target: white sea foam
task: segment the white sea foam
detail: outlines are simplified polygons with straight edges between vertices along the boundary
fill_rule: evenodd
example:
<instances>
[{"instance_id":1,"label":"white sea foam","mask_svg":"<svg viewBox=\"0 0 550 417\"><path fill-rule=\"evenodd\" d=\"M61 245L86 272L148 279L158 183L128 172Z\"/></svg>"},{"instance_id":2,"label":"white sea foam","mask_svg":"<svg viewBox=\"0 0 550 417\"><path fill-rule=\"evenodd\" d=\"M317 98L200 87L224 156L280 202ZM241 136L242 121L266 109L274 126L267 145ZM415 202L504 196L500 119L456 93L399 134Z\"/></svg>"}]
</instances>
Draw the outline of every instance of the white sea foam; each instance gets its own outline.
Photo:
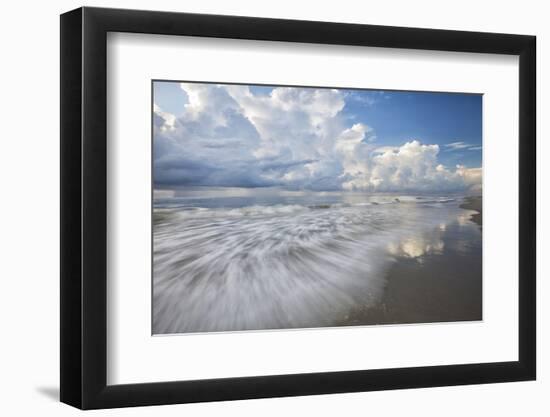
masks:
<instances>
[{"instance_id":1,"label":"white sea foam","mask_svg":"<svg viewBox=\"0 0 550 417\"><path fill-rule=\"evenodd\" d=\"M217 331L330 326L341 320L351 308L370 305L379 299L385 284L384 273L396 256L418 257L429 252L437 253L444 249L440 234L445 232L445 225L466 213L448 198L414 198L392 197L356 204L273 205L269 206L256 205L233 208L204 208L156 210L154 232L153 330L155 334Z\"/></svg>"}]
</instances>

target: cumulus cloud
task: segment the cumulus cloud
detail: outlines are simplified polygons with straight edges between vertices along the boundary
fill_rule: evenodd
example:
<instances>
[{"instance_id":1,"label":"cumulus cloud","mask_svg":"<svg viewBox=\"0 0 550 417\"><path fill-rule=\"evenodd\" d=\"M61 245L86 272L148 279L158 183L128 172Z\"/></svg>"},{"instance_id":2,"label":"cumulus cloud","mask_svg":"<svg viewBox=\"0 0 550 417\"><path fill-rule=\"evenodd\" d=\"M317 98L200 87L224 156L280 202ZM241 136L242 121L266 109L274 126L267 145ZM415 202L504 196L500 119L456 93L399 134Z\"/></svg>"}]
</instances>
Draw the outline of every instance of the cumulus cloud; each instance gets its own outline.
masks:
<instances>
[{"instance_id":1,"label":"cumulus cloud","mask_svg":"<svg viewBox=\"0 0 550 417\"><path fill-rule=\"evenodd\" d=\"M188 97L182 114L177 117L154 105L153 125L154 133L154 172L155 188L167 189L185 186L254 187L278 186L290 190L442 191L461 190L478 187L481 182L481 172L461 166L449 169L438 163L439 146L411 140L397 147L376 147L376 135L373 128L363 123L350 124L343 113L346 103L345 92L332 89L276 88L268 94L254 94L247 86L182 83L181 88Z\"/></svg>"},{"instance_id":2,"label":"cumulus cloud","mask_svg":"<svg viewBox=\"0 0 550 417\"><path fill-rule=\"evenodd\" d=\"M456 191L473 188L476 184L481 184L481 169L469 169L458 164L454 170L449 169L438 162L437 157L440 149L438 144L423 144L417 140L412 140L395 149L390 148L381 153L377 153L372 159L372 167L369 177L371 188L380 191L421 191L425 192L434 191ZM354 187L353 181L350 185L353 189L369 187Z\"/></svg>"}]
</instances>

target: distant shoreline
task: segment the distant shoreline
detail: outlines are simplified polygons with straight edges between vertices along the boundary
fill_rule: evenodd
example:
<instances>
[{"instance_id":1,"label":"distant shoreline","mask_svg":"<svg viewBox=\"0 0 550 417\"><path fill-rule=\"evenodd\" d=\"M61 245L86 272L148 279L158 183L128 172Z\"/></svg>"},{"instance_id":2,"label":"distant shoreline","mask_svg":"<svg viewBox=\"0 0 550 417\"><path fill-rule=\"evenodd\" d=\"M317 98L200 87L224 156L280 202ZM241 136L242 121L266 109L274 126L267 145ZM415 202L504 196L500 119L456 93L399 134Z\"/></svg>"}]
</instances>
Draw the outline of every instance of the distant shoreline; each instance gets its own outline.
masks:
<instances>
[{"instance_id":1,"label":"distant shoreline","mask_svg":"<svg viewBox=\"0 0 550 417\"><path fill-rule=\"evenodd\" d=\"M474 197L468 197L464 198L464 202L458 207L465 209L477 211L477 213L472 215L471 220L477 224L482 227L482 196L476 196Z\"/></svg>"}]
</instances>

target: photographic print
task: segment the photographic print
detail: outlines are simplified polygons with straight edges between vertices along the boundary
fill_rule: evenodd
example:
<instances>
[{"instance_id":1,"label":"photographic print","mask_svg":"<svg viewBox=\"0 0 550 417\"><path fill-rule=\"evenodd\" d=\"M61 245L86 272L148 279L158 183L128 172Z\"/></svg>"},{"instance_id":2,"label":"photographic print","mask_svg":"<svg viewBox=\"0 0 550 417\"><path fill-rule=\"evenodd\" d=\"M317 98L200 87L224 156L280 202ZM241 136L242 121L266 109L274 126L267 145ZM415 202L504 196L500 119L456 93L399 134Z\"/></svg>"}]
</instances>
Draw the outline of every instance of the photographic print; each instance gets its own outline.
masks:
<instances>
[{"instance_id":1,"label":"photographic print","mask_svg":"<svg viewBox=\"0 0 550 417\"><path fill-rule=\"evenodd\" d=\"M153 80L152 85L152 334L170 334L469 321L482 320L482 94L430 92Z\"/></svg>"}]
</instances>

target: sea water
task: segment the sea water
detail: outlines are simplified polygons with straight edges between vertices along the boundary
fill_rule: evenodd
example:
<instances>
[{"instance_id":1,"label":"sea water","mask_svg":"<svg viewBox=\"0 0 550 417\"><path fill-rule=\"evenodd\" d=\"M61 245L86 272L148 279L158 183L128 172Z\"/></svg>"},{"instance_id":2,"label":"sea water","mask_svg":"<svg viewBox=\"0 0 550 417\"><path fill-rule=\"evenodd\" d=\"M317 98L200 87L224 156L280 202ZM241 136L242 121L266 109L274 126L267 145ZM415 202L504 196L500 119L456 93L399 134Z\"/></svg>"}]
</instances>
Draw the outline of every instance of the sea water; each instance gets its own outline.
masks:
<instances>
[{"instance_id":1,"label":"sea water","mask_svg":"<svg viewBox=\"0 0 550 417\"><path fill-rule=\"evenodd\" d=\"M480 248L481 233L478 226L469 220L473 211L460 209L462 196L380 195L353 193L298 193L218 196L214 193L198 193L183 196L155 199L153 211L153 334L322 327L336 325L352 309L377 304L384 290L386 271L400 257L416 259L421 266L423 256L442 254L445 250L445 234L453 225L455 250L469 250L468 244Z\"/></svg>"}]
</instances>

